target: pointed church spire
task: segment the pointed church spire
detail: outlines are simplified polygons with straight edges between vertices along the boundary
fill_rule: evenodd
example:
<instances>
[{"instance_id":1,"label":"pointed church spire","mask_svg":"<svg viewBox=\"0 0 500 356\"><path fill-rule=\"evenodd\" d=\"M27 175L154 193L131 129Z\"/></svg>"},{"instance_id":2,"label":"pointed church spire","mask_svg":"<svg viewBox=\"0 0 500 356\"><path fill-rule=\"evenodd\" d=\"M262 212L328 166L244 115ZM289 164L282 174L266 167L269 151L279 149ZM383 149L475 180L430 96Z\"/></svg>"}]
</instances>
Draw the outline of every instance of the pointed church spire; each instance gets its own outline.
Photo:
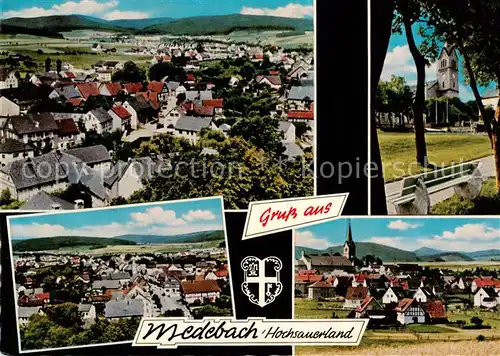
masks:
<instances>
[{"instance_id":1,"label":"pointed church spire","mask_svg":"<svg viewBox=\"0 0 500 356\"><path fill-rule=\"evenodd\" d=\"M348 221L348 228L346 240L347 242L351 242L353 241L352 238L351 223L349 218Z\"/></svg>"}]
</instances>

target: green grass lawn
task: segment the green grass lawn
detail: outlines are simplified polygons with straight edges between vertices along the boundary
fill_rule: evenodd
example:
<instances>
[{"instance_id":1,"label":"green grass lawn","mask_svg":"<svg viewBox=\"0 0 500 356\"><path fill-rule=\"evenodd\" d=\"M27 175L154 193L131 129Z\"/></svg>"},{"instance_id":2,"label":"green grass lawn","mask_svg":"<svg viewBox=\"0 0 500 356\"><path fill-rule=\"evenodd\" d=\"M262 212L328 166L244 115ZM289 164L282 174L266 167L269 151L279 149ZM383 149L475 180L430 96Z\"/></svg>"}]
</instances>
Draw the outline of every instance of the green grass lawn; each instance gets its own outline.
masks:
<instances>
[{"instance_id":1,"label":"green grass lawn","mask_svg":"<svg viewBox=\"0 0 500 356\"><path fill-rule=\"evenodd\" d=\"M443 333L456 332L458 331L454 330L436 325L412 324L414 325L408 325L407 328L412 331L418 333Z\"/></svg>"},{"instance_id":2,"label":"green grass lawn","mask_svg":"<svg viewBox=\"0 0 500 356\"><path fill-rule=\"evenodd\" d=\"M443 201L436 203L431 209L431 215L495 215L500 214L500 195L497 191L495 179L489 179L483 183L483 187L480 196L475 199L471 200L464 199L457 195L455 195Z\"/></svg>"},{"instance_id":3,"label":"green grass lawn","mask_svg":"<svg viewBox=\"0 0 500 356\"><path fill-rule=\"evenodd\" d=\"M304 299L300 298L294 298L295 308L295 318L300 319L331 319L334 312L338 318L346 318L350 311L348 310L333 310L328 308L342 308L343 304L342 302L320 302L313 300Z\"/></svg>"},{"instance_id":4,"label":"green grass lawn","mask_svg":"<svg viewBox=\"0 0 500 356\"><path fill-rule=\"evenodd\" d=\"M492 150L487 136L483 135L461 134L426 134L426 142L429 161L440 168L488 156L492 154ZM414 133L390 133L378 131L378 136L384 170L384 177L386 182L390 182L408 176L421 173L424 170L416 164L415 138Z\"/></svg>"},{"instance_id":5,"label":"green grass lawn","mask_svg":"<svg viewBox=\"0 0 500 356\"><path fill-rule=\"evenodd\" d=\"M495 330L500 335L500 313L496 312L489 312L476 309L472 309L474 310L461 311L453 313L447 313L448 318L450 321L454 321L463 320L470 324L470 319L476 316L483 320L483 325L488 325L492 326L492 330Z\"/></svg>"}]
</instances>

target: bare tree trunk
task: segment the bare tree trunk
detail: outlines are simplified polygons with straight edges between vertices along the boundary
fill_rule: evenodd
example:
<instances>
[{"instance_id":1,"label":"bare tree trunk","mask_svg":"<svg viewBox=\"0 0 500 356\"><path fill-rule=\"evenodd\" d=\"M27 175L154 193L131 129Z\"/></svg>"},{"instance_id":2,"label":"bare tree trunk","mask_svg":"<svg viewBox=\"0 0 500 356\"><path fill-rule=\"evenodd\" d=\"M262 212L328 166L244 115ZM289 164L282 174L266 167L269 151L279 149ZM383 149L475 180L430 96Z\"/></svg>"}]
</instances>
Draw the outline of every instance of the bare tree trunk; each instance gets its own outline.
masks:
<instances>
[{"instance_id":1,"label":"bare tree trunk","mask_svg":"<svg viewBox=\"0 0 500 356\"><path fill-rule=\"evenodd\" d=\"M375 98L377 88L383 68L384 63L392 31L392 23L395 6L394 0L378 0L376 4L372 4L370 9L371 23L371 27L370 31L371 41L370 56L371 54L371 75L370 82L371 98ZM376 215L387 215L387 207L382 162L375 120L373 113L370 118L371 126L371 163L371 175L370 179L371 189L371 200L370 204L371 208L371 214Z\"/></svg>"},{"instance_id":2,"label":"bare tree trunk","mask_svg":"<svg viewBox=\"0 0 500 356\"><path fill-rule=\"evenodd\" d=\"M416 147L416 157L417 163L424 167L427 167L428 163L426 148L424 123L423 118L425 103L425 59L418 49L413 36L411 22L407 16L403 15L404 28L409 48L415 63L417 71L417 88L413 105L414 126Z\"/></svg>"}]
</instances>

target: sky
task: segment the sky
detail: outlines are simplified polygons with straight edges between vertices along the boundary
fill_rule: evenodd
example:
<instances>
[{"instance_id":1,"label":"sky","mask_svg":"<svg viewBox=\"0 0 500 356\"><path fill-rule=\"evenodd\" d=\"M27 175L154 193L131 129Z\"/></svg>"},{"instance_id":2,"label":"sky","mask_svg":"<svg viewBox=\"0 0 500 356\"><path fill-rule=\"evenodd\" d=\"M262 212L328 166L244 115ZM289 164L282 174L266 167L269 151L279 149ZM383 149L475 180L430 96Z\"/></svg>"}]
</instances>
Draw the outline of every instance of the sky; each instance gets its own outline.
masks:
<instances>
[{"instance_id":1,"label":"sky","mask_svg":"<svg viewBox=\"0 0 500 356\"><path fill-rule=\"evenodd\" d=\"M388 80L394 75L404 77L409 85L415 85L417 81L417 75L415 65L407 43L406 36L404 34L392 34L390 41L389 46L385 60L383 71L381 76L381 80ZM464 102L475 99L469 85L464 84L464 71L462 67L463 63L461 56L459 54L459 98ZM426 82L436 80L436 66L434 62L432 65L426 68ZM418 46L422 41L422 37L417 33L418 25L414 25L413 30L415 40ZM489 85L491 86L479 90L481 94L486 90L495 88L494 84Z\"/></svg>"},{"instance_id":2,"label":"sky","mask_svg":"<svg viewBox=\"0 0 500 356\"><path fill-rule=\"evenodd\" d=\"M402 218L398 217L392 218L351 218L352 235L354 242L372 242L409 251L413 251L419 248L424 247L447 251L457 251L470 252L489 249L500 249L500 220L496 218L475 218L471 217L449 218L440 216L439 218ZM296 245L318 249L325 249L331 246L343 245L346 238L348 222L347 218L340 219L296 230Z\"/></svg>"},{"instance_id":3,"label":"sky","mask_svg":"<svg viewBox=\"0 0 500 356\"><path fill-rule=\"evenodd\" d=\"M123 19L136 19L166 17L181 18L185 17L219 15L235 14L239 13L246 14L304 18L313 16L313 0L72 0L68 1L60 0L2 0L1 5L3 11L2 18L19 17L31 17L55 15L81 14L110 20Z\"/></svg>"},{"instance_id":4,"label":"sky","mask_svg":"<svg viewBox=\"0 0 500 356\"><path fill-rule=\"evenodd\" d=\"M224 230L222 201L219 197L194 201L166 202L133 206L115 207L102 210L85 210L56 213L16 216L9 218L10 226L9 233L12 240L18 239L59 236L111 237L129 234L156 235L164 236L214 230Z\"/></svg>"}]
</instances>

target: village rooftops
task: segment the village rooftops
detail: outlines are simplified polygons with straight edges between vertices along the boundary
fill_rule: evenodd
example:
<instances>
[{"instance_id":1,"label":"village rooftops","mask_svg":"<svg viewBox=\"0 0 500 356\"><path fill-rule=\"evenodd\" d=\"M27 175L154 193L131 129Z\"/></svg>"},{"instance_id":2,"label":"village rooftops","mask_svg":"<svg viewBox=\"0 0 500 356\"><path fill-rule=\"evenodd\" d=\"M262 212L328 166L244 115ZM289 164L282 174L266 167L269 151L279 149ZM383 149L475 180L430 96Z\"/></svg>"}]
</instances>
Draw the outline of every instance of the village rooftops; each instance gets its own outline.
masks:
<instances>
[{"instance_id":1,"label":"village rooftops","mask_svg":"<svg viewBox=\"0 0 500 356\"><path fill-rule=\"evenodd\" d=\"M400 300L395 310L401 312L405 312L415 301L414 299L410 298L404 298Z\"/></svg>"},{"instance_id":2,"label":"village rooftops","mask_svg":"<svg viewBox=\"0 0 500 356\"><path fill-rule=\"evenodd\" d=\"M130 94L134 94L143 90L143 84L139 82L137 83L128 83L124 84L124 89Z\"/></svg>"},{"instance_id":3,"label":"village rooftops","mask_svg":"<svg viewBox=\"0 0 500 356\"><path fill-rule=\"evenodd\" d=\"M220 288L218 285L217 281L213 280L200 280L196 281L182 282L181 285L182 292L185 294L201 293L216 292L221 292Z\"/></svg>"},{"instance_id":4,"label":"village rooftops","mask_svg":"<svg viewBox=\"0 0 500 356\"><path fill-rule=\"evenodd\" d=\"M53 117L50 113L43 113L41 114L31 114L24 116L13 116L7 119L6 123L4 125L4 130L9 123L9 121L12 125L14 133L15 132L19 135L38 133L45 132L54 132L58 130L58 127Z\"/></svg>"},{"instance_id":5,"label":"village rooftops","mask_svg":"<svg viewBox=\"0 0 500 356\"><path fill-rule=\"evenodd\" d=\"M93 110L91 110L91 112L97 119L101 124L108 122L113 120L109 113L101 107L98 108Z\"/></svg>"},{"instance_id":6,"label":"village rooftops","mask_svg":"<svg viewBox=\"0 0 500 356\"><path fill-rule=\"evenodd\" d=\"M151 107L147 100L144 96L140 95L139 96L133 97L127 100L127 101L133 109L137 111L138 112L145 110L152 108Z\"/></svg>"},{"instance_id":7,"label":"village rooftops","mask_svg":"<svg viewBox=\"0 0 500 356\"><path fill-rule=\"evenodd\" d=\"M90 146L86 147L69 149L63 152L76 157L85 163L90 165L105 162L111 162L111 157L108 151L105 146L101 145Z\"/></svg>"},{"instance_id":8,"label":"village rooftops","mask_svg":"<svg viewBox=\"0 0 500 356\"><path fill-rule=\"evenodd\" d=\"M117 180L121 179L126 172L129 167L132 166L134 170L136 177L142 180L145 179L149 179L156 173L161 172L163 168L168 168L168 162L158 159L154 160L150 157L144 157L140 158L131 159L126 162L119 160L110 170L110 174L107 174L104 181L104 185L111 187Z\"/></svg>"},{"instance_id":9,"label":"village rooftops","mask_svg":"<svg viewBox=\"0 0 500 356\"><path fill-rule=\"evenodd\" d=\"M311 261L311 265L316 267L319 266L352 266L352 265L351 261L347 258L343 256L336 256L330 255L326 256L316 255L305 255L304 257L309 260Z\"/></svg>"},{"instance_id":10,"label":"village rooftops","mask_svg":"<svg viewBox=\"0 0 500 356\"><path fill-rule=\"evenodd\" d=\"M188 90L190 91L186 91L185 96L186 94L186 101L190 101L201 100L203 103L203 100L212 100L212 91L208 90L202 91L192 90Z\"/></svg>"},{"instance_id":11,"label":"village rooftops","mask_svg":"<svg viewBox=\"0 0 500 356\"><path fill-rule=\"evenodd\" d=\"M98 88L96 84L94 83L80 83L76 85L81 95L84 99L88 99L91 96L100 96L100 93Z\"/></svg>"},{"instance_id":12,"label":"village rooftops","mask_svg":"<svg viewBox=\"0 0 500 356\"><path fill-rule=\"evenodd\" d=\"M354 287L350 286L352 287L348 287L346 297L344 298L349 299L359 299L363 300L364 299L368 296L369 290L367 287Z\"/></svg>"},{"instance_id":13,"label":"village rooftops","mask_svg":"<svg viewBox=\"0 0 500 356\"><path fill-rule=\"evenodd\" d=\"M40 307L19 307L17 311L18 311L18 317L21 318L28 318L32 315L39 313L41 309Z\"/></svg>"},{"instance_id":14,"label":"village rooftops","mask_svg":"<svg viewBox=\"0 0 500 356\"><path fill-rule=\"evenodd\" d=\"M281 80L280 76L274 75L258 75L256 78L256 82L259 83L260 83L266 79L273 85L281 85Z\"/></svg>"},{"instance_id":15,"label":"village rooftops","mask_svg":"<svg viewBox=\"0 0 500 356\"><path fill-rule=\"evenodd\" d=\"M12 139L5 139L4 143L0 143L0 153L4 153L6 154L23 152L30 151L34 150L35 149L31 146L20 141Z\"/></svg>"},{"instance_id":16,"label":"village rooftops","mask_svg":"<svg viewBox=\"0 0 500 356\"><path fill-rule=\"evenodd\" d=\"M73 119L69 118L68 119L64 119L56 120L56 123L59 129L58 131L60 136L63 136L78 135L80 132L75 121Z\"/></svg>"},{"instance_id":17,"label":"village rooftops","mask_svg":"<svg viewBox=\"0 0 500 356\"><path fill-rule=\"evenodd\" d=\"M89 312L92 306L92 304L79 304L78 307L78 311L82 313Z\"/></svg>"},{"instance_id":18,"label":"village rooftops","mask_svg":"<svg viewBox=\"0 0 500 356\"><path fill-rule=\"evenodd\" d=\"M314 87L308 86L292 86L290 90L287 97L288 100L293 100L302 101L306 98L308 98L312 101L315 101L315 98Z\"/></svg>"},{"instance_id":19,"label":"village rooftops","mask_svg":"<svg viewBox=\"0 0 500 356\"><path fill-rule=\"evenodd\" d=\"M314 283L307 287L310 288L334 288L333 285L325 281L321 280Z\"/></svg>"},{"instance_id":20,"label":"village rooftops","mask_svg":"<svg viewBox=\"0 0 500 356\"><path fill-rule=\"evenodd\" d=\"M105 304L105 317L108 318L136 317L142 317L144 313L144 304L142 300L136 299L127 299L125 300L110 301Z\"/></svg>"},{"instance_id":21,"label":"village rooftops","mask_svg":"<svg viewBox=\"0 0 500 356\"><path fill-rule=\"evenodd\" d=\"M430 301L426 303L421 304L431 319L442 319L446 318L445 306L444 305L442 301Z\"/></svg>"},{"instance_id":22,"label":"village rooftops","mask_svg":"<svg viewBox=\"0 0 500 356\"><path fill-rule=\"evenodd\" d=\"M49 210L57 208L63 210L70 210L74 209L74 204L67 201L58 197L47 193L43 191L40 191L28 199L20 208L20 210Z\"/></svg>"},{"instance_id":23,"label":"village rooftops","mask_svg":"<svg viewBox=\"0 0 500 356\"><path fill-rule=\"evenodd\" d=\"M119 117L123 120L124 120L131 117L131 114L121 105L117 105L111 108L111 110Z\"/></svg>"},{"instance_id":24,"label":"village rooftops","mask_svg":"<svg viewBox=\"0 0 500 356\"><path fill-rule=\"evenodd\" d=\"M121 287L120 282L119 280L97 280L92 283L92 289L99 289L103 288L108 289L118 289Z\"/></svg>"}]
</instances>

